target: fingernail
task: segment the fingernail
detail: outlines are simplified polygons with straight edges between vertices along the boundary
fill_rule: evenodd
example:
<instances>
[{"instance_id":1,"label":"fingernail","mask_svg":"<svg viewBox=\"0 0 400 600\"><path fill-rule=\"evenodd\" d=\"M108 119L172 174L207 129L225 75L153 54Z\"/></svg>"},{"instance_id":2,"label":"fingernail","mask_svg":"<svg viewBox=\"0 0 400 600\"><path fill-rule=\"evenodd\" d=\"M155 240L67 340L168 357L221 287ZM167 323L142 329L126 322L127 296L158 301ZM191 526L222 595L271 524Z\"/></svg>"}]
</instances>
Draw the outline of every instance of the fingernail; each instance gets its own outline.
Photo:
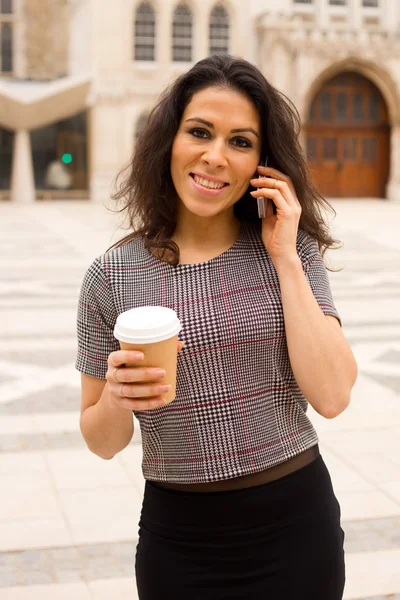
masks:
<instances>
[{"instance_id":1,"label":"fingernail","mask_svg":"<svg viewBox=\"0 0 400 600\"><path fill-rule=\"evenodd\" d=\"M170 384L167 384L160 386L161 391L164 393L168 392L171 389L172 385Z\"/></svg>"},{"instance_id":2,"label":"fingernail","mask_svg":"<svg viewBox=\"0 0 400 600\"><path fill-rule=\"evenodd\" d=\"M166 371L162 369L157 369L155 373L157 377L158 376L164 376L166 375Z\"/></svg>"},{"instance_id":3,"label":"fingernail","mask_svg":"<svg viewBox=\"0 0 400 600\"><path fill-rule=\"evenodd\" d=\"M136 353L135 355L135 359L138 360L143 360L144 358L144 354L142 353Z\"/></svg>"},{"instance_id":4,"label":"fingernail","mask_svg":"<svg viewBox=\"0 0 400 600\"><path fill-rule=\"evenodd\" d=\"M257 193L257 189L256 191L251 191L250 194L253 195Z\"/></svg>"}]
</instances>

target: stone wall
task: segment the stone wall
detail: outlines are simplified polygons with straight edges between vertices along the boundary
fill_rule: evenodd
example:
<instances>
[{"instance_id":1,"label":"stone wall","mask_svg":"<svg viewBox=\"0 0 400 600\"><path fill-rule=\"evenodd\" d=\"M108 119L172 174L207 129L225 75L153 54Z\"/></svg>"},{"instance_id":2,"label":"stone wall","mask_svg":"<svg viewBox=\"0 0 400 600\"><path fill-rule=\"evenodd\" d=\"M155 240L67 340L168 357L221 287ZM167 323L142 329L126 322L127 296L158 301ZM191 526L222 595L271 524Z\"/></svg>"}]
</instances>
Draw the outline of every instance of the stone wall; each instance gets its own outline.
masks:
<instances>
[{"instance_id":1,"label":"stone wall","mask_svg":"<svg viewBox=\"0 0 400 600\"><path fill-rule=\"evenodd\" d=\"M67 75L68 69L68 56L69 4L69 0L24 0L24 17L25 29L24 44L26 71L25 77L36 80L50 80Z\"/></svg>"}]
</instances>

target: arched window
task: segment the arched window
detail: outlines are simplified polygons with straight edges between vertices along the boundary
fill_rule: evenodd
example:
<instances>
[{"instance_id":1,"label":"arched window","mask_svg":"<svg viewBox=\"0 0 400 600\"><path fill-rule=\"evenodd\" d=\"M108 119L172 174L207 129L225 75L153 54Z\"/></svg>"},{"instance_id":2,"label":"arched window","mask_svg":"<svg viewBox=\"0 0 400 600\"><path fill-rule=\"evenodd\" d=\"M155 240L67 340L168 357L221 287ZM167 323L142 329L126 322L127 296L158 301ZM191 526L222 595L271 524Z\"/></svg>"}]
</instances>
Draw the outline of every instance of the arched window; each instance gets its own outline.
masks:
<instances>
[{"instance_id":1,"label":"arched window","mask_svg":"<svg viewBox=\"0 0 400 600\"><path fill-rule=\"evenodd\" d=\"M0 57L0 72L7 73L12 73L13 69L13 24L14 18L13 11L12 0L0 0L0 46L1 50Z\"/></svg>"},{"instance_id":2,"label":"arched window","mask_svg":"<svg viewBox=\"0 0 400 600\"><path fill-rule=\"evenodd\" d=\"M209 25L209 50L210 54L220 54L229 52L230 26L229 19L229 15L226 9L221 5L217 4L211 11Z\"/></svg>"},{"instance_id":3,"label":"arched window","mask_svg":"<svg viewBox=\"0 0 400 600\"><path fill-rule=\"evenodd\" d=\"M192 31L193 19L191 9L185 4L179 4L174 12L173 21L173 31L172 35L173 41L173 61L179 61L188 62L192 61Z\"/></svg>"},{"instance_id":4,"label":"arched window","mask_svg":"<svg viewBox=\"0 0 400 600\"><path fill-rule=\"evenodd\" d=\"M135 141L136 141L146 125L149 117L149 113L148 112L144 112L139 115L139 116L136 122L135 131Z\"/></svg>"},{"instance_id":5,"label":"arched window","mask_svg":"<svg viewBox=\"0 0 400 600\"><path fill-rule=\"evenodd\" d=\"M136 61L155 61L155 51L156 29L155 13L153 7L146 1L140 4L136 11L135 28L135 52L134 56Z\"/></svg>"}]
</instances>

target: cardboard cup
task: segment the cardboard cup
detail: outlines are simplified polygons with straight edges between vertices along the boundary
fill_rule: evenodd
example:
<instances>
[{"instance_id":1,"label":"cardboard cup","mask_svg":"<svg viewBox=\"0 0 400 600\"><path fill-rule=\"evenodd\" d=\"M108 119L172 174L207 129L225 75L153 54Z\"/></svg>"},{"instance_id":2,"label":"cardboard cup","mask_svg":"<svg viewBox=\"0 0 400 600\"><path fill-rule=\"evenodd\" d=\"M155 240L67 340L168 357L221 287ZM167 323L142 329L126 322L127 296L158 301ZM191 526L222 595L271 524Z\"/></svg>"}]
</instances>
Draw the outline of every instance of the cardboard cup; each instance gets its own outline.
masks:
<instances>
[{"instance_id":1,"label":"cardboard cup","mask_svg":"<svg viewBox=\"0 0 400 600\"><path fill-rule=\"evenodd\" d=\"M122 313L117 320L114 331L114 335L119 341L122 350L131 350L143 352L144 360L140 362L140 367L148 367L161 368L166 371L166 376L154 383L171 384L170 392L161 395L169 404L176 398L176 383L178 347L177 349L178 336L181 326L175 311L164 307L140 307Z\"/></svg>"}]
</instances>

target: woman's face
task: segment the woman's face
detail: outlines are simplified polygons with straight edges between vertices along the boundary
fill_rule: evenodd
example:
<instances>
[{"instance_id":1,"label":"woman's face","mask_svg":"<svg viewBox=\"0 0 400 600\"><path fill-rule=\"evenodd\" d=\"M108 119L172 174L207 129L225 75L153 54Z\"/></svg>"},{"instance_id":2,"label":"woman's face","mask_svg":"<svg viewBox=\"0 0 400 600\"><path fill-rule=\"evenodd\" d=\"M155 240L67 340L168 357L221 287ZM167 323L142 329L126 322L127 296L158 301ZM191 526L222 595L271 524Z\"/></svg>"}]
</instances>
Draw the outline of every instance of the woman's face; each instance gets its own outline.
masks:
<instances>
[{"instance_id":1,"label":"woman's face","mask_svg":"<svg viewBox=\"0 0 400 600\"><path fill-rule=\"evenodd\" d=\"M241 198L248 188L250 179L254 177L259 163L261 144L261 126L258 112L252 103L245 95L235 91L210 87L200 91L194 95L184 112L172 147L171 166L172 179L181 204L180 209L184 208L197 216L212 217L224 212L231 207Z\"/></svg>"}]
</instances>

